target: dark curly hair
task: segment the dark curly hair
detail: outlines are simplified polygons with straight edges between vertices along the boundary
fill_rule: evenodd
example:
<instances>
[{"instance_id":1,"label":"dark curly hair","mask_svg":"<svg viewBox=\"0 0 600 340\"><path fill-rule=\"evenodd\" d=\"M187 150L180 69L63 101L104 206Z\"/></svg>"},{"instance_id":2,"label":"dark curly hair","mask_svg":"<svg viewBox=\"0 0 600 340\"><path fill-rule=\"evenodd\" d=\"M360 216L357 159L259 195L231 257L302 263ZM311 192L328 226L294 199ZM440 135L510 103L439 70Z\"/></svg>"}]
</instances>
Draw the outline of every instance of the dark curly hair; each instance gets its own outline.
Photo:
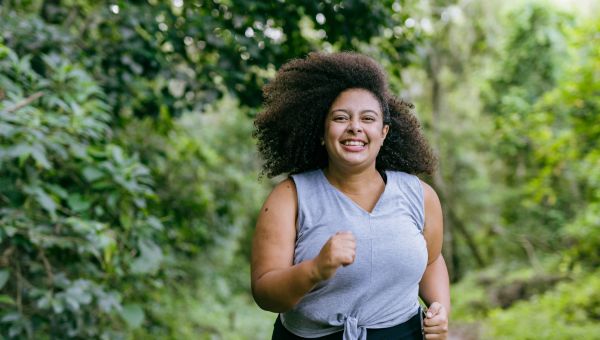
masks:
<instances>
[{"instance_id":1,"label":"dark curly hair","mask_svg":"<svg viewBox=\"0 0 600 340\"><path fill-rule=\"evenodd\" d=\"M264 109L256 116L254 135L257 139L258 149L264 159L263 171L269 178L282 174L293 174L325 167L328 162L327 150L319 143L324 133L324 122L331 105L342 91L353 88L366 89L375 95L382 107L384 123L389 125L390 129L376 160L376 167L380 170L396 170L414 174L430 174L434 171L435 159L429 146L420 130L420 125L413 113L414 105L397 98L389 93L387 80L384 71L374 60L361 54L346 52L342 53L310 53L306 59L295 59L283 65L273 80L263 88L264 98Z\"/></svg>"}]
</instances>

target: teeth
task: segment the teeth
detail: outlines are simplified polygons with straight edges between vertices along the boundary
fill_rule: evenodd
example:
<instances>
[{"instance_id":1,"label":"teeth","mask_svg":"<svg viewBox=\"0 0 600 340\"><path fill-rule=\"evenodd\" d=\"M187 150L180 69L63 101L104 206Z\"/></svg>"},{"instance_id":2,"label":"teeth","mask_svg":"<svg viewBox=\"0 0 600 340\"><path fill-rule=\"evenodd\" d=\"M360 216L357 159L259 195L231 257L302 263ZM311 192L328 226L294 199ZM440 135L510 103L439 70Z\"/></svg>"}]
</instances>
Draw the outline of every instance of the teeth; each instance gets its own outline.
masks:
<instances>
[{"instance_id":1,"label":"teeth","mask_svg":"<svg viewBox=\"0 0 600 340\"><path fill-rule=\"evenodd\" d=\"M343 144L347 146L364 146L365 144L364 142L358 141L344 141Z\"/></svg>"}]
</instances>

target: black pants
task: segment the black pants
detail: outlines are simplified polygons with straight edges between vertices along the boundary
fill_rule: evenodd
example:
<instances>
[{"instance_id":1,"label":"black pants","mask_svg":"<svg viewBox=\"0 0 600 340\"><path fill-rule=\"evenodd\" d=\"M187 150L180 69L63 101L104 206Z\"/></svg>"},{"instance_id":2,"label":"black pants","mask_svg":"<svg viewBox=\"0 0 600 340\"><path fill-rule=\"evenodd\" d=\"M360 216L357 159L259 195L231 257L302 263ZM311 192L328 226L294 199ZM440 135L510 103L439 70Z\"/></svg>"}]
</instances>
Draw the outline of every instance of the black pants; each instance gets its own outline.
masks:
<instances>
[{"instance_id":1,"label":"black pants","mask_svg":"<svg viewBox=\"0 0 600 340\"><path fill-rule=\"evenodd\" d=\"M420 317L418 312L417 314L407 321L401 324L392 327L379 329L367 329L367 340L423 340ZM300 337L290 332L283 326L279 317L277 318L274 325L272 340L301 340L309 338ZM319 340L342 340L343 336L343 330L326 336L315 338L311 338L310 340L318 339Z\"/></svg>"}]
</instances>

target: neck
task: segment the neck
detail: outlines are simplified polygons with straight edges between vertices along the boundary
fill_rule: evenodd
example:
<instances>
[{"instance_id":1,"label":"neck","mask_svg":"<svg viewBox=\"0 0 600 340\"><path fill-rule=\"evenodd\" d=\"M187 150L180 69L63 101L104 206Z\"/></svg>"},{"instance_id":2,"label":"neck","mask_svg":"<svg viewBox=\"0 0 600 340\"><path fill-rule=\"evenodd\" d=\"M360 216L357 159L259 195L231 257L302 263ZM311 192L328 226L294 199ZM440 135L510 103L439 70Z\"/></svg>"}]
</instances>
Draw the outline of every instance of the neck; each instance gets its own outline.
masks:
<instances>
[{"instance_id":1,"label":"neck","mask_svg":"<svg viewBox=\"0 0 600 340\"><path fill-rule=\"evenodd\" d=\"M369 189L374 185L384 185L383 180L381 176L374 166L363 170L357 170L351 171L335 167L328 166L324 170L324 174L332 185L344 192L351 193L359 193Z\"/></svg>"}]
</instances>

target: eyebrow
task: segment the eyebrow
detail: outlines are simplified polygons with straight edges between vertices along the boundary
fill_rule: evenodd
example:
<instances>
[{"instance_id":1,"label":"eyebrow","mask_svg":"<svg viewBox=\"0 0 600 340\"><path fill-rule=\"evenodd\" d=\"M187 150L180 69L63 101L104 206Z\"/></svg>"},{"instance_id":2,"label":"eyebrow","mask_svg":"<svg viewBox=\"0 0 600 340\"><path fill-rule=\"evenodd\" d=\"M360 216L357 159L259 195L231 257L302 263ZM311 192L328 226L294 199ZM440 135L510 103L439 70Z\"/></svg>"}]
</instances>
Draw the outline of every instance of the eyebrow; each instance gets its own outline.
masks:
<instances>
[{"instance_id":1,"label":"eyebrow","mask_svg":"<svg viewBox=\"0 0 600 340\"><path fill-rule=\"evenodd\" d=\"M368 110L363 110L359 112L359 114L370 113L374 113L380 115L382 115L382 113L378 111L370 110L372 109L366 109ZM333 112L341 111L347 113L351 113L352 111L347 109L341 108L337 109L334 109L329 112L331 113L335 113Z\"/></svg>"}]
</instances>

